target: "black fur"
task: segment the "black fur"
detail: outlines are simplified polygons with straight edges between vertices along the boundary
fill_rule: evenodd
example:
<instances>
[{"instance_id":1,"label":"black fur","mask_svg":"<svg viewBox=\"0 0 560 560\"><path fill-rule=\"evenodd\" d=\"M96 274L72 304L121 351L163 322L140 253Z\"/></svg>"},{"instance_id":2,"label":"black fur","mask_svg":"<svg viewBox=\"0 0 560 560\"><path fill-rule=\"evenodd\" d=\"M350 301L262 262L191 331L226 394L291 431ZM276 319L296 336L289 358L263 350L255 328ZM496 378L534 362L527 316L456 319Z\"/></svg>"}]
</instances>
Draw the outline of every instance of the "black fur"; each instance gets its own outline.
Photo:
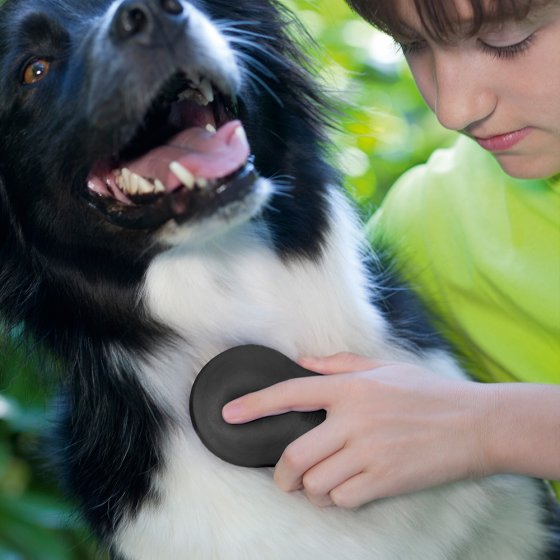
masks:
<instances>
[{"instance_id":1,"label":"black fur","mask_svg":"<svg viewBox=\"0 0 560 560\"><path fill-rule=\"evenodd\" d=\"M139 123L124 119L134 102L118 89L123 74L129 73L127 88L141 88L150 71L166 53L153 52L137 54L151 59L152 66L125 69L115 64L110 47L92 60L92 17L104 14L109 1L8 0L0 11L0 141L1 165L0 210L0 310L9 324L24 323L28 332L54 352L67 371L61 419L59 464L64 466L66 483L80 499L85 516L101 538L110 534L125 511L133 513L144 500L158 498L150 494L148 480L160 466L160 440L166 418L134 378L135 359L152 350L165 332L146 318L137 298L138 287L158 246L149 249L152 232L117 230L77 195L96 157L111 150L113 141ZM267 217L274 229L277 248L287 257L318 252L324 226L324 205L321 193L308 189L307 184L322 184L335 177L321 157L322 123L321 98L302 69L301 58L286 35L286 26L273 3L236 2L213 2L207 8L216 19L253 21L249 31L271 36L266 51L253 49L249 55L268 67L273 80L265 74L261 78L281 101L283 107L264 89L239 92L239 115L256 150L256 166L264 176L283 175L293 180L293 196L281 198ZM38 86L21 86L22 65L35 56L52 58L52 71ZM102 131L91 123L100 107L116 121ZM117 84L108 99L100 94L89 102L91 86L101 80L103 93L109 83Z\"/></svg>"},{"instance_id":2,"label":"black fur","mask_svg":"<svg viewBox=\"0 0 560 560\"><path fill-rule=\"evenodd\" d=\"M129 230L110 224L81 196L90 169L99 156L113 152L141 122L143 98L132 93L144 91L173 56L167 48L135 51L124 68L108 38L104 50L95 50L95 17L105 14L109 0L7 0L0 10L0 309L8 325L24 324L27 332L53 352L64 371L59 458L71 490L79 497L84 515L101 538L110 536L124 513L132 514L146 501L159 499L150 491L149 480L161 467L162 434L169 420L134 376L140 360L171 335L147 316L137 292L151 260L160 250L150 230ZM239 46L253 61L253 72L260 72L259 82L248 82L238 94L239 116L255 149L255 166L264 177L288 177L292 186L289 196L278 196L264 213L278 251L285 259L316 256L326 230L326 206L322 185L337 182L337 175L325 162L323 150L326 105L306 71L303 59L288 36L290 16L273 1L194 0L193 4L219 21L252 23L238 25L251 33L265 36L262 49L245 44ZM400 331L422 348L438 343L432 337L419 339L406 324L409 301L405 291L388 288L385 309L393 321L406 327ZM21 82L22 68L35 56L51 60L51 70L45 81L26 87Z\"/></svg>"},{"instance_id":3,"label":"black fur","mask_svg":"<svg viewBox=\"0 0 560 560\"><path fill-rule=\"evenodd\" d=\"M402 279L389 250L379 247L375 256L370 257L367 262L371 276L376 279L372 301L384 314L393 332L393 336L412 351L416 352L437 349L450 351L449 345L434 327L429 314L425 307Z\"/></svg>"}]
</instances>

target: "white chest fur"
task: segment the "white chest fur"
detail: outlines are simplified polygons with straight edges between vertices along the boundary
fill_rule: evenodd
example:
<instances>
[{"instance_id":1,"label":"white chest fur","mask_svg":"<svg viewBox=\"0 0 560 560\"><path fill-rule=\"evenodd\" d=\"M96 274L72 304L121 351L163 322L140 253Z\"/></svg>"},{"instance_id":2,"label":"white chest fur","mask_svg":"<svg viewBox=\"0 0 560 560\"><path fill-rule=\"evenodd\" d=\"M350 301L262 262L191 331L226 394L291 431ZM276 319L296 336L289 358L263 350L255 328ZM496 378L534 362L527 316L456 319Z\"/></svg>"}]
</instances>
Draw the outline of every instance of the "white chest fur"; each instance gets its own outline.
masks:
<instances>
[{"instance_id":1,"label":"white chest fur","mask_svg":"<svg viewBox=\"0 0 560 560\"><path fill-rule=\"evenodd\" d=\"M145 297L152 315L172 328L184 339L172 361L166 360L169 367L178 367L177 378L165 380L165 388L191 382L201 366L221 351L237 345L251 343L271 346L294 358L303 355L326 355L340 351L353 351L371 355L391 356L397 351L388 344L386 333L386 325L378 310L368 304L369 290L359 247L356 241L359 237L345 202L339 200L337 206L336 228L329 234L322 258L316 262L305 260L282 261L272 249L268 234L256 224L242 226L208 243L176 248L160 256L151 266L146 279ZM158 384L160 374L150 379Z\"/></svg>"},{"instance_id":2,"label":"white chest fur","mask_svg":"<svg viewBox=\"0 0 560 560\"><path fill-rule=\"evenodd\" d=\"M314 508L301 494L285 495L273 485L270 470L234 467L214 457L199 443L187 414L189 390L198 369L218 352L239 344L254 343L271 346L294 358L305 354L326 355L339 351L352 351L368 355L428 362L445 375L459 375L453 362L439 352L413 358L391 342L383 317L369 303L369 290L356 240L361 238L344 201L333 195L333 225L321 259L317 262L303 261L282 262L272 251L266 233L245 225L213 243L175 249L156 259L146 278L145 296L151 313L178 333L182 341L153 357L143 370L143 381L175 417L180 428L167 436L165 469L153 483L161 497L159 505L149 505L119 531L116 545L127 559L142 560L263 560L315 559L320 560L405 559L448 560L453 558L518 560L534 558L535 542L539 535L536 504L528 481L506 478L461 484L375 504L353 511ZM523 534L527 546L515 549L492 533L492 516L504 517L512 534ZM490 500L490 492L500 497Z\"/></svg>"}]
</instances>

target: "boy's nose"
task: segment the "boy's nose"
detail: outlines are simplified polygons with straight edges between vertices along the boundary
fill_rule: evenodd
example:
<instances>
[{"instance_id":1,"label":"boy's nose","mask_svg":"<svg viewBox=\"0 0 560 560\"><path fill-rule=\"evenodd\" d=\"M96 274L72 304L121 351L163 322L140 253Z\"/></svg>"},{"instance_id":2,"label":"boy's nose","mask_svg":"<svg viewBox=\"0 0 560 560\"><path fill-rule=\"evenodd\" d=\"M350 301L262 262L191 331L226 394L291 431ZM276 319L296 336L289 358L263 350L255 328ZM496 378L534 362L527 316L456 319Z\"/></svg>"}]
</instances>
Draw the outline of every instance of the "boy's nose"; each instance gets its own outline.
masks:
<instances>
[{"instance_id":1,"label":"boy's nose","mask_svg":"<svg viewBox=\"0 0 560 560\"><path fill-rule=\"evenodd\" d=\"M435 98L433 104L434 111L440 123L446 128L453 130L461 131L478 122L482 121L494 111L497 101L496 95L491 86L491 77L482 72L473 60L459 51L452 52L448 51L435 57L434 72Z\"/></svg>"}]
</instances>

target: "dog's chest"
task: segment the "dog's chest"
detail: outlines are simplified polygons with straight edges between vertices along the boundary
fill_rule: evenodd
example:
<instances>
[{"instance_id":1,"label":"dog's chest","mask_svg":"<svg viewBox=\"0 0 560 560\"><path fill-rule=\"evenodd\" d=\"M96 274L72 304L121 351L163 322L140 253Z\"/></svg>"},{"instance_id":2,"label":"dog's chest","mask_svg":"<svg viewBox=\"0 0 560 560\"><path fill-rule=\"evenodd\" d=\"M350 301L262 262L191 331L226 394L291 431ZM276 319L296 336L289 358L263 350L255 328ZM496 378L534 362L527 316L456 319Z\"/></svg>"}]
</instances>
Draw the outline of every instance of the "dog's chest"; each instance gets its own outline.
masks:
<instances>
[{"instance_id":1,"label":"dog's chest","mask_svg":"<svg viewBox=\"0 0 560 560\"><path fill-rule=\"evenodd\" d=\"M344 350L371 352L384 344L385 325L378 311L369 304L368 281L355 243L347 244L341 235L332 235L326 244L322 255L316 259L281 259L264 239L247 229L238 231L225 240L190 250L171 251L160 257L152 264L146 278L145 300L152 315L179 334L185 342L185 350L197 367L224 349L240 344L255 343L272 346L293 357L308 353L322 355Z\"/></svg>"},{"instance_id":2,"label":"dog's chest","mask_svg":"<svg viewBox=\"0 0 560 560\"><path fill-rule=\"evenodd\" d=\"M146 276L143 298L151 315L177 333L179 339L152 356L152 360L143 370L143 381L160 395L166 408L181 416L185 413L191 386L198 372L212 358L226 349L243 344L258 344L275 348L293 359L306 355L324 356L345 350L368 355L395 356L395 349L388 341L386 324L380 313L369 301L371 294L357 241L359 235L350 216L339 203L333 212L337 224L326 237L323 250L316 259L302 258L282 259L272 248L268 236L252 223L233 231L227 237L206 245L168 251L153 262Z\"/></svg>"},{"instance_id":3,"label":"dog's chest","mask_svg":"<svg viewBox=\"0 0 560 560\"><path fill-rule=\"evenodd\" d=\"M309 548L304 557L313 557L317 543L306 527L311 515L317 529L328 535L339 522L338 514L323 520L305 500L285 495L274 486L269 470L236 468L216 458L204 448L194 432L187 412L190 387L199 369L216 354L238 344L253 343L271 346L294 358L306 354L324 355L346 349L367 354L388 352L384 321L376 309L369 304L368 282L356 243L348 243L343 230L327 239L321 258L283 260L272 249L266 239L245 228L233 233L227 240L191 250L169 251L153 263L146 277L144 299L152 316L170 327L179 335L178 341L158 353L144 371L144 379L151 392L176 418L179 428L168 434L164 445L165 467L154 481L154 487L163 499L157 508L147 507L132 525L120 531L119 538L124 550L137 551L135 558L151 558L165 546L169 559L184 558L187 553L194 558L271 558L284 560L297 552L291 545L282 550L278 537L271 539L268 512L274 511L275 522L283 526L279 534L292 535L301 533L292 546ZM347 548L346 538L342 532L329 546L337 541L336 551L321 553L324 558L340 558L341 551ZM351 546L356 559L365 557L362 542ZM215 519L229 519L231 523L217 531L213 529ZM205 531L186 530L194 526L205 527Z\"/></svg>"},{"instance_id":4,"label":"dog's chest","mask_svg":"<svg viewBox=\"0 0 560 560\"><path fill-rule=\"evenodd\" d=\"M189 387L201 366L219 352L237 344L252 343L273 346L294 358L303 354L326 354L346 350L391 359L403 351L391 344L384 319L369 302L369 286L352 230L339 225L327 239L321 259L282 261L264 239L247 230L234 232L226 241L189 251L172 251L160 257L148 271L143 297L150 314L176 331L179 339L154 355L140 374L152 397L173 416L177 423L162 438L162 464L150 481L156 501L147 503L119 526L115 536L115 549L136 560L183 560L187 558L226 560L287 560L295 558L351 559L358 560L409 558L412 549L418 558L449 559L448 543L457 539L464 544L495 516L495 509L475 482L456 485L446 490L422 493L367 506L351 512L334 508L316 509L301 493L285 494L274 485L269 469L248 469L227 464L208 452L195 434L188 416ZM416 360L450 375L458 372L451 361L437 353ZM510 553L483 554L472 558L513 558ZM477 512L476 520L462 514L470 509Z\"/></svg>"}]
</instances>

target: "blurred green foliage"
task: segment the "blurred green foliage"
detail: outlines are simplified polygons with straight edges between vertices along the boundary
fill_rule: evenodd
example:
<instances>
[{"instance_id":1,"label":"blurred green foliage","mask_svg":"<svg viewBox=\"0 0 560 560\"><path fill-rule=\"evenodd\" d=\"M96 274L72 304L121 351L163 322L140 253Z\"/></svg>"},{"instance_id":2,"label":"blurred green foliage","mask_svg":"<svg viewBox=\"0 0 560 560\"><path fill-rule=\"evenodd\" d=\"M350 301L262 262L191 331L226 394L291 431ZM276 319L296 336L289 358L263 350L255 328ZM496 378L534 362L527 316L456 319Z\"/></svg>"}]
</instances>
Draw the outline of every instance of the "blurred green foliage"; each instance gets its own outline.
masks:
<instances>
[{"instance_id":1,"label":"blurred green foliage","mask_svg":"<svg viewBox=\"0 0 560 560\"><path fill-rule=\"evenodd\" d=\"M34 353L27 352L15 342L18 338L11 334L0 341L0 560L80 560L94 557L92 546L86 537L86 533L74 515L72 506L61 497L46 467L40 451L40 436L49 426L48 404L52 390L46 383L45 366Z\"/></svg>"},{"instance_id":2,"label":"blurred green foliage","mask_svg":"<svg viewBox=\"0 0 560 560\"><path fill-rule=\"evenodd\" d=\"M285 0L286 4L294 10L306 26L319 48L311 50L310 54L319 64L324 85L339 102L343 114L340 119L341 131L332 135L339 154L335 162L346 174L346 186L367 214L371 213L380 203L395 179L412 166L424 162L437 147L451 143L455 135L442 128L422 100L402 55L393 40L376 30L352 13L343 0Z\"/></svg>"},{"instance_id":3,"label":"blurred green foliage","mask_svg":"<svg viewBox=\"0 0 560 560\"><path fill-rule=\"evenodd\" d=\"M449 142L453 136L444 132L427 109L417 91L404 61L391 41L354 16L342 0L286 0L287 5L299 15L317 44L317 48L309 50L309 55L317 60L325 86L339 102L341 113L338 131L333 133L335 164L345 171L348 188L367 214L380 204L388 188L401 173L412 166L425 160L436 147ZM43 365L33 354L27 355L9 338L0 342L0 560L83 560L100 557L88 543L87 534L72 514L72 505L62 498L38 457L39 434L48 426L47 408L51 393L42 374Z\"/></svg>"}]
</instances>

